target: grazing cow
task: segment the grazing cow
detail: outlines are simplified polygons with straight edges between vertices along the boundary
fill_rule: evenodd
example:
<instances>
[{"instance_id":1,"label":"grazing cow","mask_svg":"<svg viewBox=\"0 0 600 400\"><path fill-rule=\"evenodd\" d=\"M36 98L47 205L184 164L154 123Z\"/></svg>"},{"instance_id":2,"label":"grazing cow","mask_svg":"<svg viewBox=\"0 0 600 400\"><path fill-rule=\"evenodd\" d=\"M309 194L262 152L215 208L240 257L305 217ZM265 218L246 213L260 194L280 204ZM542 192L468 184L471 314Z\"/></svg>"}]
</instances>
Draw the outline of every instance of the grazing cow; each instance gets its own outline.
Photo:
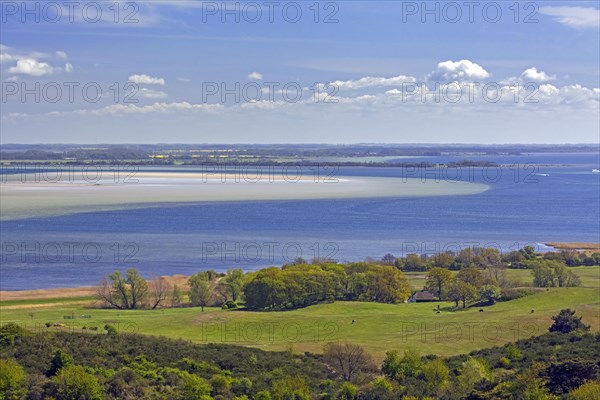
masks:
<instances>
[{"instance_id":1,"label":"grazing cow","mask_svg":"<svg viewBox=\"0 0 600 400\"><path fill-rule=\"evenodd\" d=\"M351 323L351 324L355 324L357 322L353 319Z\"/></svg>"},{"instance_id":2,"label":"grazing cow","mask_svg":"<svg viewBox=\"0 0 600 400\"><path fill-rule=\"evenodd\" d=\"M479 312L484 312L484 310L483 309L479 309Z\"/></svg>"}]
</instances>

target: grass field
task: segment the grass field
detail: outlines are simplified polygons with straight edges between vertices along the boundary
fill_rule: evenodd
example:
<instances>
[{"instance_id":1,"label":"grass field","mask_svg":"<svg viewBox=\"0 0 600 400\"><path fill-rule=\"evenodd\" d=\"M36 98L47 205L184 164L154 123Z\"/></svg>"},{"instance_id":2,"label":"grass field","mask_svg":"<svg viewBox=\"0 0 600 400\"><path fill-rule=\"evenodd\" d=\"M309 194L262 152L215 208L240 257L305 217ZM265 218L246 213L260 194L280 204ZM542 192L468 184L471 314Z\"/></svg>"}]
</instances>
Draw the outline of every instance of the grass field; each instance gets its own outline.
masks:
<instances>
[{"instance_id":1,"label":"grass field","mask_svg":"<svg viewBox=\"0 0 600 400\"><path fill-rule=\"evenodd\" d=\"M199 308L124 311L89 308L89 299L81 298L65 301L65 299L21 300L0 303L0 319L2 323L17 322L30 328L46 330L45 323L62 323L64 327L52 327L48 329L82 331L82 326L97 326L101 329L107 323L117 326L119 330L184 339L199 343L216 342L251 346L269 350L292 349L297 352L320 352L324 343L331 341L346 341L362 345L380 361L388 349L416 348L424 354L453 355L502 344L545 332L552 322L550 317L563 308L573 308L594 331L600 330L600 267L579 267L574 269L582 279L583 286L578 288L554 288L523 298L486 307L482 313L476 308L453 312L443 311L438 314L432 310L439 304L443 308L451 304L442 302L391 305L386 304L351 302L339 302L314 306L298 310L282 312L249 312L208 308L202 313ZM518 277L522 275L524 281L530 281L529 271L510 271ZM412 273L411 282L419 284L421 278ZM71 320L62 317L72 315L77 318ZM80 318L83 314L92 318Z\"/></svg>"}]
</instances>

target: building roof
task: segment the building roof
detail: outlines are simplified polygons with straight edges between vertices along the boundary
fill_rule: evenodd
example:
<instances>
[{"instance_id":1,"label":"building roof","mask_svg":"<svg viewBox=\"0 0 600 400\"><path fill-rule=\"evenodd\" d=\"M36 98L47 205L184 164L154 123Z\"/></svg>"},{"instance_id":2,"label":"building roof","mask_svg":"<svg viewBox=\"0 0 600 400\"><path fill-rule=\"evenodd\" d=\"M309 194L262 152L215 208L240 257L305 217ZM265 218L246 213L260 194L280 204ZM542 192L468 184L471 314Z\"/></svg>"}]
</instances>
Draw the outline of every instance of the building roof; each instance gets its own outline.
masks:
<instances>
[{"instance_id":1,"label":"building roof","mask_svg":"<svg viewBox=\"0 0 600 400\"><path fill-rule=\"evenodd\" d=\"M415 300L433 300L435 299L434 295L430 292L425 290L421 291L419 291L414 293L412 296Z\"/></svg>"}]
</instances>

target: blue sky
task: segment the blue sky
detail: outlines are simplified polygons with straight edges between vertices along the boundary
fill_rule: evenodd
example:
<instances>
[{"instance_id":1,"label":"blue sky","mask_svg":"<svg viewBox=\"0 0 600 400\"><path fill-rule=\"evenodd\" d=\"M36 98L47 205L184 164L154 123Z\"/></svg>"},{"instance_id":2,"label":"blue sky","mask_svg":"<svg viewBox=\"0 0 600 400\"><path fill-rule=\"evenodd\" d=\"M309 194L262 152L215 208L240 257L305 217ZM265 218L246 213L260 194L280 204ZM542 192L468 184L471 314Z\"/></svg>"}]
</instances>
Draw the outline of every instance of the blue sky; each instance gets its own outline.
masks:
<instances>
[{"instance_id":1,"label":"blue sky","mask_svg":"<svg viewBox=\"0 0 600 400\"><path fill-rule=\"evenodd\" d=\"M331 1L265 2L217 1L163 1L120 2L76 2L70 10L64 1L27 2L27 14L20 2L2 1L1 16L2 143L145 143L168 142L209 143L344 143L369 142L404 143L448 142L489 143L599 143L599 89L600 15L598 1L494 2Z\"/></svg>"}]
</instances>

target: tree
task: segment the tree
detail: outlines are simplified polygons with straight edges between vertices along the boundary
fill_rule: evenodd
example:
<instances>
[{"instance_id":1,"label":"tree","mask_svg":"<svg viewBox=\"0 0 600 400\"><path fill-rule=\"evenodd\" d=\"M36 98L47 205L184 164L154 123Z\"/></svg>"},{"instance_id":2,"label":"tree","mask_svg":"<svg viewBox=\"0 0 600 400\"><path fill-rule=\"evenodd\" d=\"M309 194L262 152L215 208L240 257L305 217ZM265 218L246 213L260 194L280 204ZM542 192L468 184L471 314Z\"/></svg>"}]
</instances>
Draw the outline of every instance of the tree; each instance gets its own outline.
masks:
<instances>
[{"instance_id":1,"label":"tree","mask_svg":"<svg viewBox=\"0 0 600 400\"><path fill-rule=\"evenodd\" d=\"M557 399L557 397L551 395L546 385L546 381L541 376L543 373L544 365L538 362L534 362L530 367L519 372L512 381L508 382L506 386L508 390L508 398L530 400L550 400ZM507 398L503 396L502 398Z\"/></svg>"},{"instance_id":2,"label":"tree","mask_svg":"<svg viewBox=\"0 0 600 400\"><path fill-rule=\"evenodd\" d=\"M423 258L417 254L412 253L407 255L404 259L398 260L401 261L401 269L405 271L422 271L426 270L427 264Z\"/></svg>"},{"instance_id":3,"label":"tree","mask_svg":"<svg viewBox=\"0 0 600 400\"><path fill-rule=\"evenodd\" d=\"M481 271L477 268L471 267L466 268L462 269L458 272L456 277L457 279L472 285L478 287L482 284L483 278Z\"/></svg>"},{"instance_id":4,"label":"tree","mask_svg":"<svg viewBox=\"0 0 600 400\"><path fill-rule=\"evenodd\" d=\"M148 286L146 281L139 274L138 270L134 268L126 270L126 283L129 287L129 289L131 300L130 304L132 309L135 309L140 307L145 299L148 291Z\"/></svg>"},{"instance_id":5,"label":"tree","mask_svg":"<svg viewBox=\"0 0 600 400\"><path fill-rule=\"evenodd\" d=\"M436 254L431 258L431 262L434 267L438 267L447 269L451 267L455 261L455 254L451 251L447 251L440 253Z\"/></svg>"},{"instance_id":6,"label":"tree","mask_svg":"<svg viewBox=\"0 0 600 400\"><path fill-rule=\"evenodd\" d=\"M463 308L466 308L466 304L473 299L477 298L478 293L476 287L470 284L463 281L457 279L449 285L447 297L455 302L455 303L458 308L459 300L462 304Z\"/></svg>"},{"instance_id":7,"label":"tree","mask_svg":"<svg viewBox=\"0 0 600 400\"><path fill-rule=\"evenodd\" d=\"M501 292L500 288L496 285L483 285L479 290L479 294L481 298L486 300L489 304L495 304L495 303L501 296Z\"/></svg>"},{"instance_id":8,"label":"tree","mask_svg":"<svg viewBox=\"0 0 600 400\"><path fill-rule=\"evenodd\" d=\"M440 391L446 386L449 380L450 376L449 370L444 361L438 358L424 365L422 369L422 374L425 379L428 390L431 395L437 396Z\"/></svg>"},{"instance_id":9,"label":"tree","mask_svg":"<svg viewBox=\"0 0 600 400\"><path fill-rule=\"evenodd\" d=\"M397 350L387 351L382 365L381 370L383 374L391 379L397 380L401 380L401 361L399 353Z\"/></svg>"},{"instance_id":10,"label":"tree","mask_svg":"<svg viewBox=\"0 0 600 400\"><path fill-rule=\"evenodd\" d=\"M97 379L92 375L86 372L83 366L72 365L65 368L61 369L57 376L52 379L56 384L56 400L103 400L103 390Z\"/></svg>"},{"instance_id":11,"label":"tree","mask_svg":"<svg viewBox=\"0 0 600 400\"><path fill-rule=\"evenodd\" d=\"M153 277L150 282L150 290L152 302L151 307L152 309L156 309L159 305L165 301L169 295L171 291L170 285L166 279L159 277Z\"/></svg>"},{"instance_id":12,"label":"tree","mask_svg":"<svg viewBox=\"0 0 600 400\"><path fill-rule=\"evenodd\" d=\"M467 397L467 395L471 393L477 383L485 379L491 378L491 373L483 362L474 358L470 357L464 362L460 374L457 379L457 391L461 396L461 398Z\"/></svg>"},{"instance_id":13,"label":"tree","mask_svg":"<svg viewBox=\"0 0 600 400\"><path fill-rule=\"evenodd\" d=\"M409 349L404 352L403 358L400 358L399 354L396 350L387 352L382 367L382 372L389 378L400 382L407 377L415 377L419 375L423 366L423 362L418 352L413 349Z\"/></svg>"},{"instance_id":14,"label":"tree","mask_svg":"<svg viewBox=\"0 0 600 400\"><path fill-rule=\"evenodd\" d=\"M13 399L17 400L23 398L27 392L27 375L22 367L18 363L15 359L0 359L0 399L13 400Z\"/></svg>"},{"instance_id":15,"label":"tree","mask_svg":"<svg viewBox=\"0 0 600 400\"><path fill-rule=\"evenodd\" d=\"M396 303L405 301L410 297L411 289L409 282L402 272L393 267L387 266L377 266L367 274L368 287L367 292L372 301L386 303Z\"/></svg>"},{"instance_id":16,"label":"tree","mask_svg":"<svg viewBox=\"0 0 600 400\"><path fill-rule=\"evenodd\" d=\"M351 344L327 343L324 348L324 352L323 357L325 362L333 369L337 371L341 374L344 381L352 381L358 374L365 373L371 373L374 369L374 365L371 357L360 345Z\"/></svg>"},{"instance_id":17,"label":"tree","mask_svg":"<svg viewBox=\"0 0 600 400\"><path fill-rule=\"evenodd\" d=\"M383 256L382 260L381 260L383 265L386 265L391 266L395 265L396 259L397 258L393 255L389 253L388 253Z\"/></svg>"},{"instance_id":18,"label":"tree","mask_svg":"<svg viewBox=\"0 0 600 400\"><path fill-rule=\"evenodd\" d=\"M453 276L451 272L447 269L438 267L434 267L429 270L427 274L426 283L425 288L436 295L441 300L443 291L447 284L451 281Z\"/></svg>"},{"instance_id":19,"label":"tree","mask_svg":"<svg viewBox=\"0 0 600 400\"><path fill-rule=\"evenodd\" d=\"M211 300L212 296L212 290L211 285L203 273L199 273L189 278L190 292L190 299L192 304L196 306L200 306L202 311L204 311L204 307L208 306Z\"/></svg>"},{"instance_id":20,"label":"tree","mask_svg":"<svg viewBox=\"0 0 600 400\"><path fill-rule=\"evenodd\" d=\"M126 271L125 278L120 271L116 271L105 278L97 288L96 293L99 299L112 307L120 309L132 309L141 308L148 292L148 284L139 274L138 270L133 268Z\"/></svg>"},{"instance_id":21,"label":"tree","mask_svg":"<svg viewBox=\"0 0 600 400\"><path fill-rule=\"evenodd\" d=\"M581 283L580 278L572 271L568 270L568 268L563 264L556 263L552 268L554 269L554 276L558 287L572 287L579 286Z\"/></svg>"},{"instance_id":22,"label":"tree","mask_svg":"<svg viewBox=\"0 0 600 400\"><path fill-rule=\"evenodd\" d=\"M57 349L54 353L52 358L50 362L50 368L47 372L47 376L54 376L63 368L73 364L73 358L67 353L60 349Z\"/></svg>"},{"instance_id":23,"label":"tree","mask_svg":"<svg viewBox=\"0 0 600 400\"><path fill-rule=\"evenodd\" d=\"M536 287L555 287L555 281L554 270L549 266L550 262L548 261L542 261L544 262L539 262L533 265L532 271L533 279L533 285Z\"/></svg>"},{"instance_id":24,"label":"tree","mask_svg":"<svg viewBox=\"0 0 600 400\"><path fill-rule=\"evenodd\" d=\"M557 315L551 317L554 322L549 329L550 332L554 332L569 333L578 330L588 331L591 327L586 325L581 322L582 317L575 317L575 310L566 309L562 309Z\"/></svg>"},{"instance_id":25,"label":"tree","mask_svg":"<svg viewBox=\"0 0 600 400\"><path fill-rule=\"evenodd\" d=\"M535 248L532 246L526 246L519 250L519 251L523 256L526 260L531 260L536 258Z\"/></svg>"},{"instance_id":26,"label":"tree","mask_svg":"<svg viewBox=\"0 0 600 400\"><path fill-rule=\"evenodd\" d=\"M272 267L260 270L250 276L247 284L244 289L244 295L246 302L246 306L250 309L255 309L280 308L284 302L284 295L285 285L282 278L284 271L278 268Z\"/></svg>"},{"instance_id":27,"label":"tree","mask_svg":"<svg viewBox=\"0 0 600 400\"><path fill-rule=\"evenodd\" d=\"M170 301L170 306L172 307L176 307L180 305L182 300L182 295L183 295L181 290L177 284L175 284L171 292Z\"/></svg>"},{"instance_id":28,"label":"tree","mask_svg":"<svg viewBox=\"0 0 600 400\"><path fill-rule=\"evenodd\" d=\"M243 292L245 281L245 276L243 270L239 269L232 269L227 271L225 276L223 279L223 283L227 286L228 290L231 295L233 301L236 302L240 297Z\"/></svg>"}]
</instances>

